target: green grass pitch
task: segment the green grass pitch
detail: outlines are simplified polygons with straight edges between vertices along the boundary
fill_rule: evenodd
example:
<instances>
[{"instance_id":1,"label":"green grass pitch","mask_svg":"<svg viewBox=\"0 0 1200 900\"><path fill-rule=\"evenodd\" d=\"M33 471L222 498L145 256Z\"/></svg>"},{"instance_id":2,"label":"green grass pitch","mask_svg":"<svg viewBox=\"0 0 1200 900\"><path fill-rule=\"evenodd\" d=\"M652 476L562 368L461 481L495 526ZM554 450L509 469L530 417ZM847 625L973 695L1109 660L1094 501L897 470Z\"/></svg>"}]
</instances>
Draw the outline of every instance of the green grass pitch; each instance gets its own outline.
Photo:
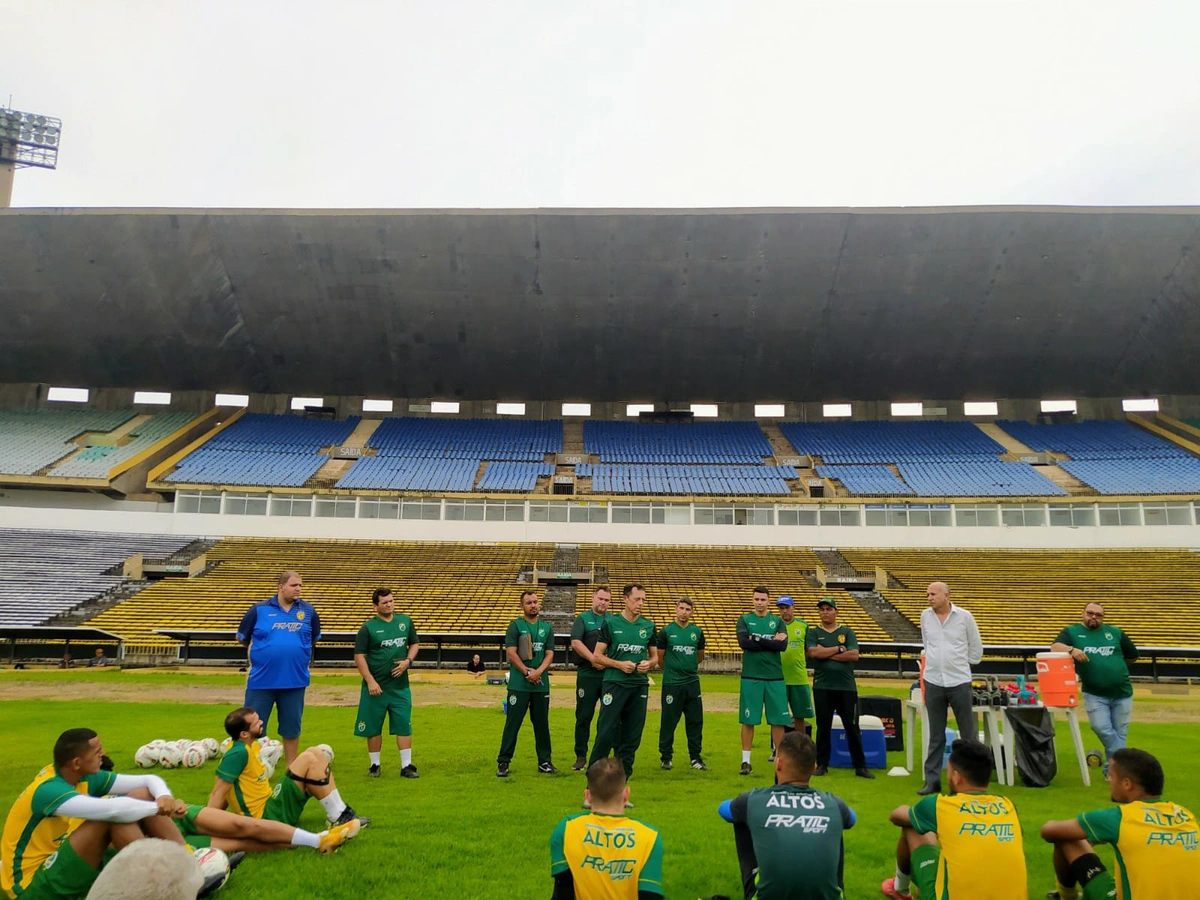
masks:
<instances>
[{"instance_id":1,"label":"green grass pitch","mask_svg":"<svg viewBox=\"0 0 1200 900\"><path fill-rule=\"evenodd\" d=\"M329 742L338 753L334 768L343 797L374 823L331 858L305 850L283 851L249 858L220 893L223 898L321 898L406 897L529 898L550 895L548 838L559 817L579 811L585 778L570 771L574 700L566 677L558 677L550 716L559 776L536 774L531 727L525 724L509 779L495 778L495 757L503 721L498 687L491 707L419 706L414 710L414 761L422 772L420 780L401 780L395 747L385 739L383 779L367 779L365 742L352 736L353 708L310 705L305 714L304 745ZM664 840L666 898L741 897L731 828L716 815L718 803L745 790L772 783L765 727L757 733L752 776L739 777L740 751L736 718L730 713L709 713L705 725L707 774L681 766L669 772L659 770L657 750L658 713L650 713L631 788L636 817L660 829ZM218 737L229 703L105 702L102 682L94 699L64 701L32 699L0 700L0 806L5 810L41 766L49 762L54 738L67 727L95 728L121 771L134 771L133 752L151 739ZM841 796L858 812L858 824L846 837L846 893L849 898L879 897L879 882L891 874L897 832L885 819L894 806L915 801L920 776L865 781L842 769L814 783ZM1043 896L1053 885L1049 849L1036 836L1041 822L1108 804L1107 786L1097 778L1090 789L1082 787L1065 730L1059 734L1059 776L1049 789L1008 788L1023 825L1031 897ZM1130 742L1160 756L1167 774L1167 796L1195 809L1200 795L1200 778L1188 763L1196 726L1187 724L1138 725L1136 713ZM211 787L216 765L211 761L202 769L161 771L178 797L202 803ZM240 680L232 676L118 674L122 681L146 681L146 699L153 699L155 684L184 683L227 691ZM736 679L715 676L705 678L706 695L735 692ZM319 831L324 821L320 806L310 802L301 825ZM681 727L677 736L677 762L687 756ZM903 754L890 754L890 764L903 764ZM0 690L19 676L6 672ZM1111 865L1111 852L1101 849L1102 858ZM413 686L418 704L422 685Z\"/></svg>"}]
</instances>

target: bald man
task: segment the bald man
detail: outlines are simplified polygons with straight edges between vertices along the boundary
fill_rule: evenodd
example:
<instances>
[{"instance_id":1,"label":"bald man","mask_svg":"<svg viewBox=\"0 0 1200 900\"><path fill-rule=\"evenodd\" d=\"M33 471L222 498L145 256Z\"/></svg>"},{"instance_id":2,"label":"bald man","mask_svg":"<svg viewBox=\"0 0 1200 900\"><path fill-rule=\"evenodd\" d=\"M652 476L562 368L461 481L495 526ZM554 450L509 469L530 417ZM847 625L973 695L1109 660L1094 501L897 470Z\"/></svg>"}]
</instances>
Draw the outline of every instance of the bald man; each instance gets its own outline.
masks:
<instances>
[{"instance_id":1,"label":"bald man","mask_svg":"<svg viewBox=\"0 0 1200 900\"><path fill-rule=\"evenodd\" d=\"M928 608L923 611L920 621L925 660L924 684L929 728L929 746L924 765L924 783L918 793L924 795L940 793L941 788L940 777L945 746L945 731L949 707L953 708L960 737L974 740L977 733L972 710L971 667L982 660L983 647L978 627L970 612L951 603L949 585L939 581L929 585L927 589Z\"/></svg>"}]
</instances>

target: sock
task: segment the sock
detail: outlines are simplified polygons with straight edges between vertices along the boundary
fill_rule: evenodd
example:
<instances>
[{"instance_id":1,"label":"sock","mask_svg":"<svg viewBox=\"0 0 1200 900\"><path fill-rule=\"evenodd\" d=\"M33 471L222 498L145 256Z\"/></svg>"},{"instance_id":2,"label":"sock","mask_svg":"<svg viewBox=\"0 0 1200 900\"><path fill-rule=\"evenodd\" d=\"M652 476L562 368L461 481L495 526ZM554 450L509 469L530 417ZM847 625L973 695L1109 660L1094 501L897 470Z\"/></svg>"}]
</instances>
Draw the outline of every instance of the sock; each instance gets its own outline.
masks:
<instances>
[{"instance_id":1,"label":"sock","mask_svg":"<svg viewBox=\"0 0 1200 900\"><path fill-rule=\"evenodd\" d=\"M411 765L412 759L412 752L411 747L407 749L403 749L399 750L402 768Z\"/></svg>"},{"instance_id":2,"label":"sock","mask_svg":"<svg viewBox=\"0 0 1200 900\"><path fill-rule=\"evenodd\" d=\"M370 766L376 766L380 765L381 759L381 750L376 752L369 752Z\"/></svg>"},{"instance_id":3,"label":"sock","mask_svg":"<svg viewBox=\"0 0 1200 900\"><path fill-rule=\"evenodd\" d=\"M745 749L742 753L742 760L744 764L750 763L751 751Z\"/></svg>"},{"instance_id":4,"label":"sock","mask_svg":"<svg viewBox=\"0 0 1200 900\"><path fill-rule=\"evenodd\" d=\"M1077 900L1081 896L1078 884L1067 887L1056 881L1056 887L1061 900Z\"/></svg>"},{"instance_id":5,"label":"sock","mask_svg":"<svg viewBox=\"0 0 1200 900\"><path fill-rule=\"evenodd\" d=\"M326 813L327 818L331 821L336 821L348 805L341 799L339 791L335 789L319 801Z\"/></svg>"},{"instance_id":6,"label":"sock","mask_svg":"<svg viewBox=\"0 0 1200 900\"><path fill-rule=\"evenodd\" d=\"M320 835L297 828L294 832L291 842L291 846L301 846L316 849L320 849Z\"/></svg>"},{"instance_id":7,"label":"sock","mask_svg":"<svg viewBox=\"0 0 1200 900\"><path fill-rule=\"evenodd\" d=\"M898 865L895 872L894 885L895 890L901 893L909 893L911 882L911 875L901 872Z\"/></svg>"}]
</instances>

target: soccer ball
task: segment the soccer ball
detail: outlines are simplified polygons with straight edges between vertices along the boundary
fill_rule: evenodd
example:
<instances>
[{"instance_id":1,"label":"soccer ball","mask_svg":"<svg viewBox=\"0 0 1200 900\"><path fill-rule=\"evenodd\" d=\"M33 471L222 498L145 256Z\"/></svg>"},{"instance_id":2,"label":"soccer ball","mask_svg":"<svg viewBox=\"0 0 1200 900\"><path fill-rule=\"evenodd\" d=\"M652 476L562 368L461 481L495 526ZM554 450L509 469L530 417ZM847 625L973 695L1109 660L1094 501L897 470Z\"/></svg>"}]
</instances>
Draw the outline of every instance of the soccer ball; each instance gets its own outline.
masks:
<instances>
[{"instance_id":1,"label":"soccer ball","mask_svg":"<svg viewBox=\"0 0 1200 900\"><path fill-rule=\"evenodd\" d=\"M135 763L140 768L150 768L158 765L161 751L157 748L149 744L139 747L135 754Z\"/></svg>"},{"instance_id":2,"label":"soccer ball","mask_svg":"<svg viewBox=\"0 0 1200 900\"><path fill-rule=\"evenodd\" d=\"M316 747L326 754L331 764L335 757L333 748L327 744L320 744Z\"/></svg>"},{"instance_id":3,"label":"soccer ball","mask_svg":"<svg viewBox=\"0 0 1200 900\"><path fill-rule=\"evenodd\" d=\"M159 764L164 768L169 769L178 768L183 762L183 751L178 748L175 744L168 744L160 749Z\"/></svg>"},{"instance_id":4,"label":"soccer ball","mask_svg":"<svg viewBox=\"0 0 1200 900\"><path fill-rule=\"evenodd\" d=\"M213 758L220 754L221 748L220 744L215 739L210 737L202 740L201 743L209 759Z\"/></svg>"},{"instance_id":5,"label":"soccer ball","mask_svg":"<svg viewBox=\"0 0 1200 900\"><path fill-rule=\"evenodd\" d=\"M180 739L170 743L173 743L181 752L186 751L193 742L189 739Z\"/></svg>"},{"instance_id":6,"label":"soccer ball","mask_svg":"<svg viewBox=\"0 0 1200 900\"><path fill-rule=\"evenodd\" d=\"M160 739L155 739L157 740L153 740L146 745L147 746L153 749L160 749L168 743L164 740Z\"/></svg>"},{"instance_id":7,"label":"soccer ball","mask_svg":"<svg viewBox=\"0 0 1200 900\"><path fill-rule=\"evenodd\" d=\"M226 737L218 746L219 754L223 756L229 750L234 740L230 737Z\"/></svg>"},{"instance_id":8,"label":"soccer ball","mask_svg":"<svg viewBox=\"0 0 1200 900\"><path fill-rule=\"evenodd\" d=\"M203 745L198 742L190 744L187 749L183 751L182 758L183 765L188 768L194 768L203 766L208 757Z\"/></svg>"},{"instance_id":9,"label":"soccer ball","mask_svg":"<svg viewBox=\"0 0 1200 900\"><path fill-rule=\"evenodd\" d=\"M195 851L194 856L202 874L205 879L223 873L224 877L216 887L222 886L229 877L230 867L228 856L221 850L214 848L200 848Z\"/></svg>"}]
</instances>

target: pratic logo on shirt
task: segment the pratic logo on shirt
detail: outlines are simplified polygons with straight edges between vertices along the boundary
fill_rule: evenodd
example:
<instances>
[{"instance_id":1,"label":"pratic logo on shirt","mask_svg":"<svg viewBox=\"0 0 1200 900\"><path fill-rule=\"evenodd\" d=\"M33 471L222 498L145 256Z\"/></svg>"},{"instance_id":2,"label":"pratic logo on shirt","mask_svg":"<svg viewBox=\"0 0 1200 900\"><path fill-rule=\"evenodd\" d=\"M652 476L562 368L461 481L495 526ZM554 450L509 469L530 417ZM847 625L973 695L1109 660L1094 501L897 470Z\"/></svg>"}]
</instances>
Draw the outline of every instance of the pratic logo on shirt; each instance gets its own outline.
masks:
<instances>
[{"instance_id":1,"label":"pratic logo on shirt","mask_svg":"<svg viewBox=\"0 0 1200 900\"><path fill-rule=\"evenodd\" d=\"M976 822L967 822L960 825L959 835L967 835L979 837L993 837L1000 843L1010 842L1016 839L1015 827L1010 823L999 823L991 824Z\"/></svg>"},{"instance_id":2,"label":"pratic logo on shirt","mask_svg":"<svg viewBox=\"0 0 1200 900\"><path fill-rule=\"evenodd\" d=\"M1159 846L1163 847L1174 846L1182 847L1186 851L1197 851L1200 847L1197 831L1177 832L1154 831L1149 834L1146 841L1146 846Z\"/></svg>"},{"instance_id":3,"label":"pratic logo on shirt","mask_svg":"<svg viewBox=\"0 0 1200 900\"><path fill-rule=\"evenodd\" d=\"M616 645L616 652L621 653L639 653L646 649L643 645L621 643Z\"/></svg>"},{"instance_id":4,"label":"pratic logo on shirt","mask_svg":"<svg viewBox=\"0 0 1200 900\"><path fill-rule=\"evenodd\" d=\"M399 637L381 641L380 645L382 648L395 647L404 647L407 643L407 637Z\"/></svg>"},{"instance_id":5,"label":"pratic logo on shirt","mask_svg":"<svg viewBox=\"0 0 1200 900\"><path fill-rule=\"evenodd\" d=\"M770 814L764 823L767 828L778 827L792 828L797 827L806 834L823 834L828 831L830 820L827 815L806 815Z\"/></svg>"},{"instance_id":6,"label":"pratic logo on shirt","mask_svg":"<svg viewBox=\"0 0 1200 900\"><path fill-rule=\"evenodd\" d=\"M297 632L302 628L302 623L298 622L275 622L272 626L272 630L281 630L291 632Z\"/></svg>"},{"instance_id":7,"label":"pratic logo on shirt","mask_svg":"<svg viewBox=\"0 0 1200 900\"><path fill-rule=\"evenodd\" d=\"M532 642L532 652L535 654L542 652L544 646L544 642L538 642L534 641L536 642Z\"/></svg>"},{"instance_id":8,"label":"pratic logo on shirt","mask_svg":"<svg viewBox=\"0 0 1200 900\"><path fill-rule=\"evenodd\" d=\"M1081 647L1080 649L1090 656L1093 655L1105 657L1110 657L1115 655L1117 648L1113 646L1097 646L1093 647Z\"/></svg>"},{"instance_id":9,"label":"pratic logo on shirt","mask_svg":"<svg viewBox=\"0 0 1200 900\"><path fill-rule=\"evenodd\" d=\"M611 881L623 881L632 878L636 871L636 859L621 859L607 860L599 856L587 855L582 861L581 868L586 869L590 868L607 875Z\"/></svg>"},{"instance_id":10,"label":"pratic logo on shirt","mask_svg":"<svg viewBox=\"0 0 1200 900\"><path fill-rule=\"evenodd\" d=\"M685 656L695 656L697 652L697 648L691 646L675 645L670 649Z\"/></svg>"}]
</instances>

